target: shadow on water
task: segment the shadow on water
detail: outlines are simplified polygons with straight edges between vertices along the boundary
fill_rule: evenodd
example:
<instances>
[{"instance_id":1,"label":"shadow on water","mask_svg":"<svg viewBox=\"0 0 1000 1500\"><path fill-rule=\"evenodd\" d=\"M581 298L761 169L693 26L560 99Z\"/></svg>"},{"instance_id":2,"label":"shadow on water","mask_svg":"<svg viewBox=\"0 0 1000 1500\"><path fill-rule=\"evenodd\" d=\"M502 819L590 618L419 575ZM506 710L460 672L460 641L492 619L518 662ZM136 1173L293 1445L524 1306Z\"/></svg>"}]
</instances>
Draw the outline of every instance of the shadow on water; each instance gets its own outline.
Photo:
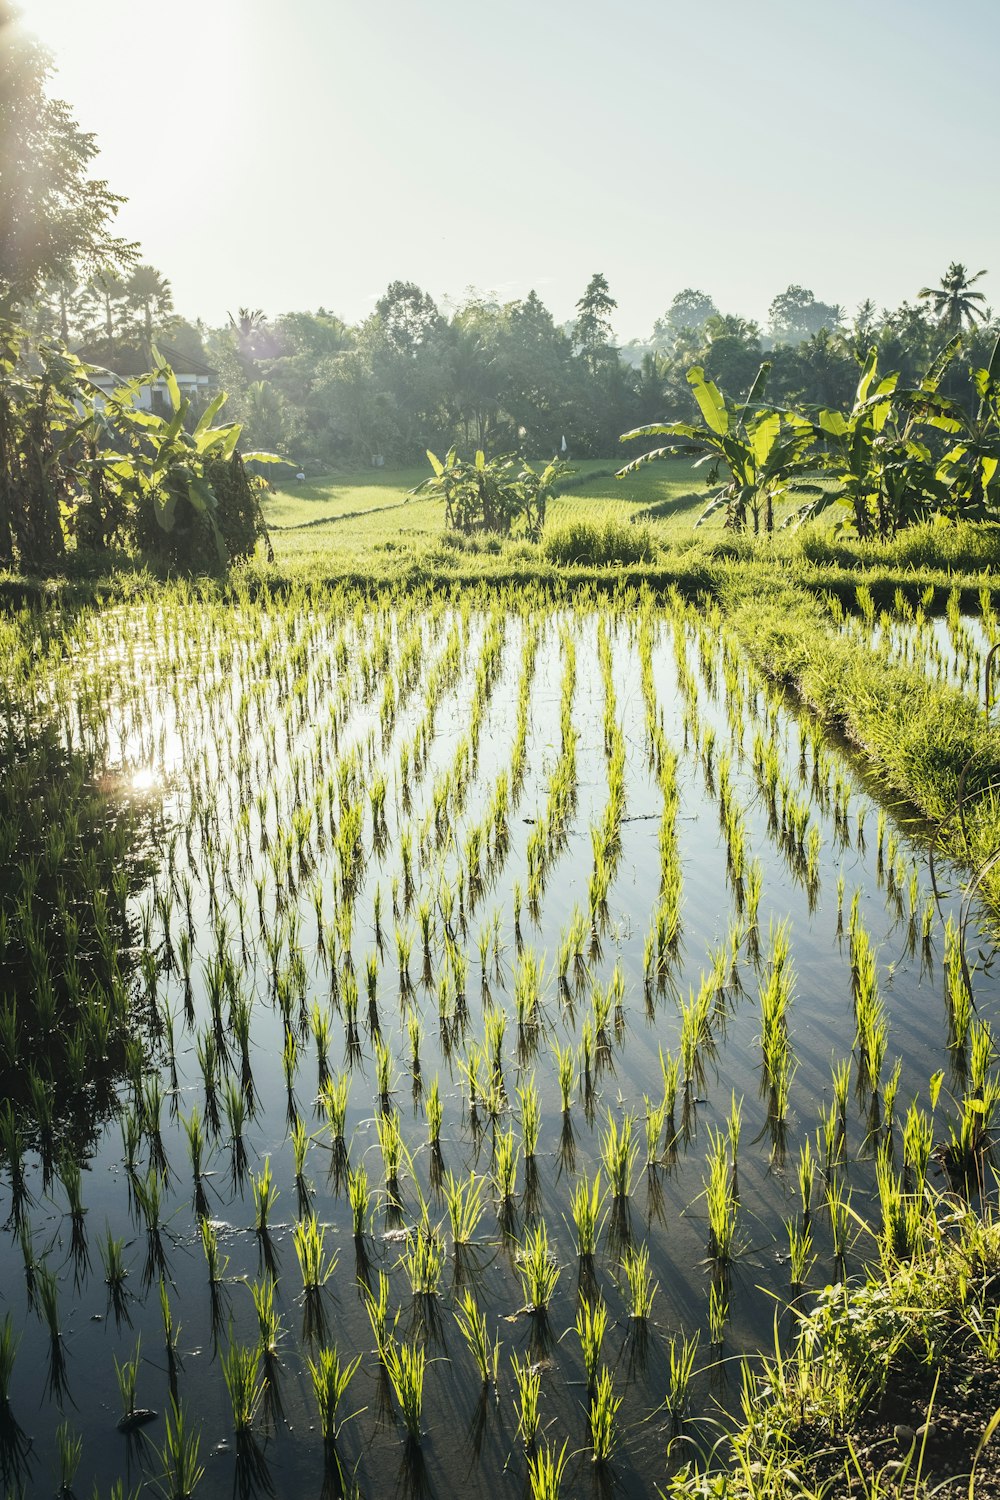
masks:
<instances>
[{"instance_id":1,"label":"shadow on water","mask_svg":"<svg viewBox=\"0 0 1000 1500\"><path fill-rule=\"evenodd\" d=\"M137 935L126 907L149 874L154 807L98 774L93 761L64 747L53 728L42 726L30 733L9 731L0 743L0 1086L0 1151L11 1175L13 1218L24 1208L22 1161L28 1149L38 1152L46 1184L60 1163L81 1164L92 1150L102 1123L117 1111L117 1083L125 1076L140 1085L146 1060L144 1046L155 1032L155 1009L141 995L137 980ZM80 1225L74 1216L74 1245L80 1250Z\"/></svg>"}]
</instances>

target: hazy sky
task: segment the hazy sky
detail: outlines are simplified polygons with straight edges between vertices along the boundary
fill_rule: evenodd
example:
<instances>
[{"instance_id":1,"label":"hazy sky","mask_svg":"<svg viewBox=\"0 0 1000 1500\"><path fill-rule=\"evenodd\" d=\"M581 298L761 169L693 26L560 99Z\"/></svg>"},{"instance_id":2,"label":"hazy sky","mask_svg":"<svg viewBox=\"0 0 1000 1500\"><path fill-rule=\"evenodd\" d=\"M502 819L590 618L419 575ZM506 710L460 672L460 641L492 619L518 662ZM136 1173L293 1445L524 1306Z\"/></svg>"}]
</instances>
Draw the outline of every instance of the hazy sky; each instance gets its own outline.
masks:
<instances>
[{"instance_id":1,"label":"hazy sky","mask_svg":"<svg viewBox=\"0 0 1000 1500\"><path fill-rule=\"evenodd\" d=\"M953 258L993 271L983 290L1000 302L999 111L993 77L1000 40L998 0L715 0L711 5L682 0L510 0L498 6L460 0L170 0L22 0L23 20L51 47L59 71L52 85L101 144L100 171L128 200L119 225L172 281L179 310L217 323L240 304L278 311L324 305L350 321L362 318L391 279L412 279L440 298L475 286L507 300L535 287L560 321L568 317L593 271L604 271L618 304L618 337L644 335L676 291L689 284L709 291L723 308L764 319L770 299L793 280L852 308L866 296L892 306L940 276Z\"/></svg>"}]
</instances>

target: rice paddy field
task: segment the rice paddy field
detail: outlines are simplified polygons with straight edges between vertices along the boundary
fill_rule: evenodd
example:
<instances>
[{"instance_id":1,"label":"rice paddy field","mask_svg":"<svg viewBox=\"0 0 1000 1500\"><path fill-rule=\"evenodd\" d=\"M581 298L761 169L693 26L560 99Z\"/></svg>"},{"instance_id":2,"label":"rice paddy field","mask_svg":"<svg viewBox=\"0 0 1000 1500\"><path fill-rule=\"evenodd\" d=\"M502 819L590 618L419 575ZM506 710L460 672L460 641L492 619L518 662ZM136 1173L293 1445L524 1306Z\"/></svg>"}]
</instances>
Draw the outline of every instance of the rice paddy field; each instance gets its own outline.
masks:
<instances>
[{"instance_id":1,"label":"rice paddy field","mask_svg":"<svg viewBox=\"0 0 1000 1500\"><path fill-rule=\"evenodd\" d=\"M844 747L753 670L717 608L632 589L558 599L530 589L368 592L294 585L274 593L234 583L226 593L175 583L131 603L26 609L0 615L0 1216L0 1477L8 1494L221 1495L649 1495L740 1406L741 1361L790 1334L794 1305L919 1238L924 1187L976 1200L997 1104L995 1027L998 993L985 917L910 808L889 803ZM863 595L839 628L976 697L998 629L995 615L866 609Z\"/></svg>"}]
</instances>

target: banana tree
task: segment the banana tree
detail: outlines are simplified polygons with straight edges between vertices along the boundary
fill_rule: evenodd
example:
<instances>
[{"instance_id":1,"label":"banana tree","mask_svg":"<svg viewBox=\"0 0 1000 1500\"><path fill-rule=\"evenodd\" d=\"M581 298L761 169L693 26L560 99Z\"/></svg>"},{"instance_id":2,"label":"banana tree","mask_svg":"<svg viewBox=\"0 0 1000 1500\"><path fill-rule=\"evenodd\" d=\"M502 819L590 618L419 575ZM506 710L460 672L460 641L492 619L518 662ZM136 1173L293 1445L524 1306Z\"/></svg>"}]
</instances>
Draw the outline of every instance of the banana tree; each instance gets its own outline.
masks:
<instances>
[{"instance_id":1,"label":"banana tree","mask_svg":"<svg viewBox=\"0 0 1000 1500\"><path fill-rule=\"evenodd\" d=\"M967 519L996 519L1000 510L1000 341L998 337L987 366L974 368L970 373L979 401L974 415L958 402L935 389L919 389L901 393L901 400L919 422L954 439L938 461L936 474L948 491L948 511Z\"/></svg>"},{"instance_id":2,"label":"banana tree","mask_svg":"<svg viewBox=\"0 0 1000 1500\"><path fill-rule=\"evenodd\" d=\"M504 455L490 460L478 449L472 462L461 459L453 446L442 461L428 449L427 456L434 473L409 493L414 495L429 492L438 494L445 500L445 527L467 534L483 531L509 535L518 521L523 522L525 536L537 540L544 524L547 502L553 495L556 483L569 470L561 460L553 460L540 472L515 455Z\"/></svg>"},{"instance_id":3,"label":"banana tree","mask_svg":"<svg viewBox=\"0 0 1000 1500\"><path fill-rule=\"evenodd\" d=\"M877 347L867 353L850 412L821 408L813 414L813 431L820 446L819 467L834 480L831 487L820 492L798 512L801 520L810 519L834 506L846 510L858 538L891 537L901 528L933 513L946 501L946 488L931 450L917 433L912 409L908 412L898 388L899 372L880 374ZM953 339L924 375L918 390L928 400L937 399L940 382L959 345Z\"/></svg>"},{"instance_id":4,"label":"banana tree","mask_svg":"<svg viewBox=\"0 0 1000 1500\"><path fill-rule=\"evenodd\" d=\"M619 471L619 478L635 471L639 466L669 456L695 456L697 465L710 464L709 485L723 481L710 500L698 523L725 507L727 528L742 532L751 521L754 534L773 531L774 504L811 465L811 455L815 440L813 424L798 414L762 405L762 396L771 364L763 363L745 401L737 402L722 393L699 366L688 371L687 379L704 420L701 424L680 421L642 426L622 435L621 442L660 436L669 441L637 457Z\"/></svg>"},{"instance_id":5,"label":"banana tree","mask_svg":"<svg viewBox=\"0 0 1000 1500\"><path fill-rule=\"evenodd\" d=\"M246 489L245 505L252 511L252 535L267 535L254 487L243 471L243 462L285 463L277 454L258 452L236 455L242 427L237 423L212 426L228 397L220 392L188 429L190 402L183 397L171 366L154 349L155 367L151 374L125 384L110 395L95 417L105 425L106 445L92 453L87 466L116 481L134 499L140 519L140 535L148 550L177 554L173 560L194 563L200 561L195 533L199 522L213 544L220 565L225 569L235 553L211 476L235 465ZM143 387L160 382L166 389L172 413L166 417L138 406L137 398ZM157 549L156 531L175 540ZM155 531L143 522L152 517ZM246 551L245 540L237 550Z\"/></svg>"}]
</instances>

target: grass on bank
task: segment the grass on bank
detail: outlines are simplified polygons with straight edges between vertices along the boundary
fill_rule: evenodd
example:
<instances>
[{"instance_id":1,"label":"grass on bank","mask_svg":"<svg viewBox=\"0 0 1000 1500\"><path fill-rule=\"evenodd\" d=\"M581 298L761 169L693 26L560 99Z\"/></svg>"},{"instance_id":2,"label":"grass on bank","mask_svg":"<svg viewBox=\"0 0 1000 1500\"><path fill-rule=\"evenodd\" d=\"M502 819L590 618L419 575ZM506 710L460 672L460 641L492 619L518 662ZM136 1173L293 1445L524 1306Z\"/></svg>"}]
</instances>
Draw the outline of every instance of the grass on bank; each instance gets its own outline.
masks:
<instances>
[{"instance_id":1,"label":"grass on bank","mask_svg":"<svg viewBox=\"0 0 1000 1500\"><path fill-rule=\"evenodd\" d=\"M916 1253L900 1259L883 1241L880 1257L857 1284L829 1286L812 1305L791 1310L796 1326L790 1345L776 1330L775 1354L742 1364L742 1419L713 1445L709 1457L683 1462L660 1493L671 1500L886 1500L942 1494L992 1500L1000 1490L1000 1223L994 1209L979 1210L925 1187L922 1205L915 1193L921 1229ZM686 1439L672 1445L684 1457Z\"/></svg>"}]
</instances>

